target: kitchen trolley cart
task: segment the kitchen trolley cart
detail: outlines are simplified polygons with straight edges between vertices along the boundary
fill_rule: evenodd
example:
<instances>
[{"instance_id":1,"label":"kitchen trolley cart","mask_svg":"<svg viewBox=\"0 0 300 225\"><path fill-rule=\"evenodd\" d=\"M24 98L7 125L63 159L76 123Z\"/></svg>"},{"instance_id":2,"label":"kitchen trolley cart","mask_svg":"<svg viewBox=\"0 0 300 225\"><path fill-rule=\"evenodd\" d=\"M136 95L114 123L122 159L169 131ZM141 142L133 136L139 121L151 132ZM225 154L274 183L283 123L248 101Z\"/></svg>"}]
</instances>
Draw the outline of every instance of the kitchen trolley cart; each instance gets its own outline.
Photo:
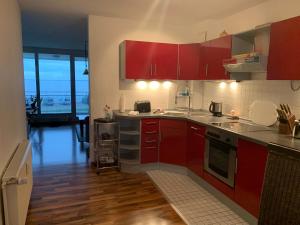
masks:
<instances>
[{"instance_id":1,"label":"kitchen trolley cart","mask_svg":"<svg viewBox=\"0 0 300 225\"><path fill-rule=\"evenodd\" d=\"M97 174L99 174L102 169L109 168L115 168L119 169L119 123L113 120L107 120L102 118L94 119L94 152L95 160L97 168Z\"/></svg>"}]
</instances>

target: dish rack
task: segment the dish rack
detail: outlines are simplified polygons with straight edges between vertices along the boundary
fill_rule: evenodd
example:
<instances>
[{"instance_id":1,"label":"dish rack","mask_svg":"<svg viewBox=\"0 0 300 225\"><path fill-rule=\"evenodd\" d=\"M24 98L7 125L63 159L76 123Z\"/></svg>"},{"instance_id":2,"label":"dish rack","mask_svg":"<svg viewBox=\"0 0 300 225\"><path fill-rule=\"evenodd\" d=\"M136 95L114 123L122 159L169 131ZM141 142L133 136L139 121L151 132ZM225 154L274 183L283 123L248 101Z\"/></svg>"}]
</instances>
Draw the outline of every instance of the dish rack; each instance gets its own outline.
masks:
<instances>
[{"instance_id":1,"label":"dish rack","mask_svg":"<svg viewBox=\"0 0 300 225\"><path fill-rule=\"evenodd\" d=\"M97 174L99 174L102 169L109 168L119 168L119 123L115 121L99 118L94 120L94 152L95 160L97 168Z\"/></svg>"}]
</instances>

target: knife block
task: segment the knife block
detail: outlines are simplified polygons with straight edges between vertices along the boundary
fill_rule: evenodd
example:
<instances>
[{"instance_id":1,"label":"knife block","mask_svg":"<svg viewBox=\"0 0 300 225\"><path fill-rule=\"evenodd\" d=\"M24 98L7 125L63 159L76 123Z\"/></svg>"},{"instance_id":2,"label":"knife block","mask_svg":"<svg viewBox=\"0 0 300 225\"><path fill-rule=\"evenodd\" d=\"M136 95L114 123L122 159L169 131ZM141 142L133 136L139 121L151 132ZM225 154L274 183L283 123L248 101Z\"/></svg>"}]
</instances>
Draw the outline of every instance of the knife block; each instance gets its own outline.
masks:
<instances>
[{"instance_id":1,"label":"knife block","mask_svg":"<svg viewBox=\"0 0 300 225\"><path fill-rule=\"evenodd\" d=\"M290 119L287 120L279 120L279 133L282 134L288 134L286 135L292 134L294 125L295 125L295 117L294 115L288 118Z\"/></svg>"},{"instance_id":2,"label":"knife block","mask_svg":"<svg viewBox=\"0 0 300 225\"><path fill-rule=\"evenodd\" d=\"M292 134L292 130L291 130L289 125L287 121L285 122L280 122L279 124L279 128L278 126L279 130L279 133L282 134L288 134L286 135L291 134Z\"/></svg>"}]
</instances>

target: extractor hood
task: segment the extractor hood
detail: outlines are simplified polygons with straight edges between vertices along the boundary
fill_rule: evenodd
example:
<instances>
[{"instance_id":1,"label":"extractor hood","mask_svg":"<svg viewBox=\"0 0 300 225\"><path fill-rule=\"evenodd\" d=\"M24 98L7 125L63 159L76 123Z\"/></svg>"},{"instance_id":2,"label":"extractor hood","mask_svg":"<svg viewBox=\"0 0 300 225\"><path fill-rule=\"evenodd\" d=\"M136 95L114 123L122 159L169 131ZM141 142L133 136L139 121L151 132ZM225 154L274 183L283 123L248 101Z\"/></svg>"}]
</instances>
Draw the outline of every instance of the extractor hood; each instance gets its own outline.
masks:
<instances>
[{"instance_id":1,"label":"extractor hood","mask_svg":"<svg viewBox=\"0 0 300 225\"><path fill-rule=\"evenodd\" d=\"M261 76L265 76L267 68L268 56L269 52L270 32L270 24L263 24L265 25L257 26L255 29L234 35L233 34L232 41L232 57L229 59L223 61L223 65L226 71L230 72L230 79L239 80L249 80L253 79L251 74L255 74L257 80L257 74L261 74Z\"/></svg>"},{"instance_id":2,"label":"extractor hood","mask_svg":"<svg viewBox=\"0 0 300 225\"><path fill-rule=\"evenodd\" d=\"M261 54L253 52L253 53L244 54L240 55L233 56L231 59L227 60L224 61L223 65L227 72L234 73L236 72L241 73L245 72L249 73L253 73L266 72L267 64L267 56L265 56Z\"/></svg>"}]
</instances>

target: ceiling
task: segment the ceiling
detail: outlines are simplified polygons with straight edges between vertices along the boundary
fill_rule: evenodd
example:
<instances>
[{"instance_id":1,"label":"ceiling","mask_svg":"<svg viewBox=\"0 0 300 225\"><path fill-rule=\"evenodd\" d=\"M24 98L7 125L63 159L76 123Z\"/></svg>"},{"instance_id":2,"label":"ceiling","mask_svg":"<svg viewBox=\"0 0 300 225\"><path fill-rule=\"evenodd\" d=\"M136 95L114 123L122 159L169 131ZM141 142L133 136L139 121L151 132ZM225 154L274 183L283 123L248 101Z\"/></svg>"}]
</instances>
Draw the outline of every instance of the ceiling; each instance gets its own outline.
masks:
<instances>
[{"instance_id":1,"label":"ceiling","mask_svg":"<svg viewBox=\"0 0 300 225\"><path fill-rule=\"evenodd\" d=\"M230 15L258 4L267 0L204 0L109 0L19 0L21 6L22 12L23 35L24 45L28 46L32 46L66 48L84 48L84 42L87 37L87 15L97 15L130 19L135 20L145 20L145 18L153 22L164 19L164 23L181 26L190 26L203 20L219 18L228 15Z\"/></svg>"}]
</instances>

